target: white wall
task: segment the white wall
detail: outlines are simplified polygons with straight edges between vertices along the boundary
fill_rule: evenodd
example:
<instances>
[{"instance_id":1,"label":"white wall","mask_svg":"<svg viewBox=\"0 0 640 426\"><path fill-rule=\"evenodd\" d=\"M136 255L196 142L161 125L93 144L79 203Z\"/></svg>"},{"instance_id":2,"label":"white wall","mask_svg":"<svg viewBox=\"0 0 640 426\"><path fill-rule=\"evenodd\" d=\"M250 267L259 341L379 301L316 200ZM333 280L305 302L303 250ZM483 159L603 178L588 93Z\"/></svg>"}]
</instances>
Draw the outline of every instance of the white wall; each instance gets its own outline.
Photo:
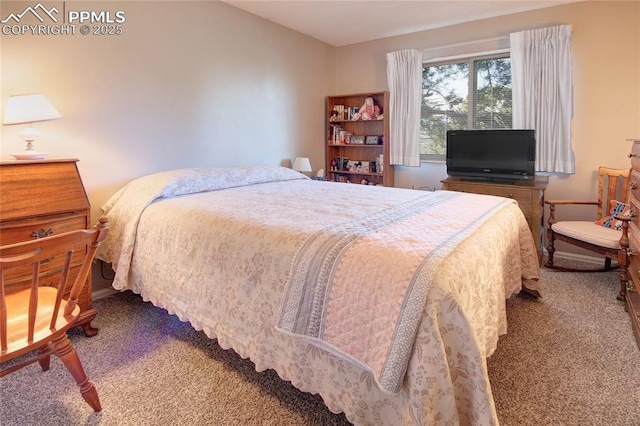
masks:
<instances>
[{"instance_id":1,"label":"white wall","mask_svg":"<svg viewBox=\"0 0 640 426\"><path fill-rule=\"evenodd\" d=\"M96 11L125 11L122 35L0 35L1 61L0 108L4 108L8 95L42 92L62 114L64 119L35 124L44 133L36 148L58 157L80 158L79 166L92 207L93 221L99 216L101 205L120 187L133 178L157 171L179 167L260 164L283 165L296 156L309 156L315 170L324 164L324 131L325 96L333 90L334 49L328 45L221 3L212 1L94 2L66 2L66 10L81 9ZM3 126L0 151L3 159L10 159L9 153L24 150L24 143L16 137L22 126ZM1 20L13 12L21 12L34 2L3 2L0 7ZM44 2L47 7L56 5L62 11L62 2Z\"/></svg>"}]
</instances>

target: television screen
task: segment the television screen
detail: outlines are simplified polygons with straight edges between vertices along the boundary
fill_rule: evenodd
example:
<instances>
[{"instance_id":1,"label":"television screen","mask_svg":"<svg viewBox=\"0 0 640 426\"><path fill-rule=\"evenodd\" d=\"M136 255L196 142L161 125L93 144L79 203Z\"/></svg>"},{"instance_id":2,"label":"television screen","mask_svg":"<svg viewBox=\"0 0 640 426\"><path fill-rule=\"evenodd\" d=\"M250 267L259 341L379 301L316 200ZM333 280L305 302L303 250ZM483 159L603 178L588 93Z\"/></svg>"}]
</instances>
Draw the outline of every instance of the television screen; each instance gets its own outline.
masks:
<instances>
[{"instance_id":1,"label":"television screen","mask_svg":"<svg viewBox=\"0 0 640 426\"><path fill-rule=\"evenodd\" d=\"M465 176L471 178L505 180L533 179L535 175L536 143L534 130L449 130L447 134L447 149L446 154L447 174L454 176Z\"/></svg>"}]
</instances>

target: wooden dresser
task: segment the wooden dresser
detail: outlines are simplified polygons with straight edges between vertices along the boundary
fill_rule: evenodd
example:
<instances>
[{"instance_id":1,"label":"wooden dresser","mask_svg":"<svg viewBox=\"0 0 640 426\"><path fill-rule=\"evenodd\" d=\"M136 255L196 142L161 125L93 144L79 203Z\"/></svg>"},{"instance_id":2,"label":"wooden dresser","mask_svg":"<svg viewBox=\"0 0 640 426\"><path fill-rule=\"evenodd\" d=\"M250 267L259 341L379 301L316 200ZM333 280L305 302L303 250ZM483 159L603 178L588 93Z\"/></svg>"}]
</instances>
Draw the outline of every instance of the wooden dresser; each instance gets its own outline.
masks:
<instances>
[{"instance_id":1,"label":"wooden dresser","mask_svg":"<svg viewBox=\"0 0 640 426\"><path fill-rule=\"evenodd\" d=\"M544 199L544 192L548 183L548 177L537 176L534 181L516 181L512 183L499 183L487 181L475 181L451 176L442 181L442 189L446 190L499 196L509 198L516 200L528 223L535 241L539 259L542 259L544 244L544 211L543 207Z\"/></svg>"},{"instance_id":2,"label":"wooden dresser","mask_svg":"<svg viewBox=\"0 0 640 426\"><path fill-rule=\"evenodd\" d=\"M77 166L77 159L47 159L41 160L0 161L0 245L6 245L35 238L39 238L81 228L86 229L90 227L90 205ZM90 324L97 314L92 305L91 273L88 278L88 282L79 298L79 304L81 311L79 322L87 336L93 336L99 331ZM10 292L28 287L26 276L8 276L6 292ZM78 267L72 267L72 275L68 287L69 291L78 271ZM79 264L84 253L79 253L73 261ZM48 285L59 285L55 281Z\"/></svg>"},{"instance_id":3,"label":"wooden dresser","mask_svg":"<svg viewBox=\"0 0 640 426\"><path fill-rule=\"evenodd\" d=\"M639 350L640 348L640 139L629 139L632 143L630 158L632 168L630 182L630 193L629 202L631 206L631 212L635 212L629 224L628 232L629 236L628 265L628 271L622 271L627 274L627 282L626 289L622 289L621 297L624 301L631 320L631 325Z\"/></svg>"}]
</instances>

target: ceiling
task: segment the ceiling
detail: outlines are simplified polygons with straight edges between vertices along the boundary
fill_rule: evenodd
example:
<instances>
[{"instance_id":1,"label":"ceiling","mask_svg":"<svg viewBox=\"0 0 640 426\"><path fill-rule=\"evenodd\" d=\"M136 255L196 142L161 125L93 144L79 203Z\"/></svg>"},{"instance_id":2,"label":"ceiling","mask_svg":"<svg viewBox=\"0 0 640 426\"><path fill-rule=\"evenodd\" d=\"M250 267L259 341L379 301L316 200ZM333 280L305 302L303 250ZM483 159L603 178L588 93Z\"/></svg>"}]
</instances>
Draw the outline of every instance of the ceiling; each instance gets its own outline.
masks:
<instances>
[{"instance_id":1,"label":"ceiling","mask_svg":"<svg viewBox=\"0 0 640 426\"><path fill-rule=\"evenodd\" d=\"M581 0L508 0L488 1L480 0L470 1L448 0L314 0L221 0L230 5L337 47L461 23L486 18L504 15L564 4Z\"/></svg>"}]
</instances>

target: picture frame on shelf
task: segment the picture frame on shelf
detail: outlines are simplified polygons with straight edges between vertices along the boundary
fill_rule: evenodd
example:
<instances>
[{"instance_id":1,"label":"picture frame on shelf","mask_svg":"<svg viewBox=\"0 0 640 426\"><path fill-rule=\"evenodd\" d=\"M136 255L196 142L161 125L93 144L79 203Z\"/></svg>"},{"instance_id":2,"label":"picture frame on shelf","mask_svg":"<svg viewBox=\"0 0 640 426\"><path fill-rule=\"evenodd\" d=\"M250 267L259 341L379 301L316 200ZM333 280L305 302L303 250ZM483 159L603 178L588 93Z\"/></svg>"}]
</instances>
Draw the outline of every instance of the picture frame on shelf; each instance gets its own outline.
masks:
<instances>
[{"instance_id":1,"label":"picture frame on shelf","mask_svg":"<svg viewBox=\"0 0 640 426\"><path fill-rule=\"evenodd\" d=\"M350 139L350 143L353 144L364 144L365 142L365 138L364 136L352 135Z\"/></svg>"},{"instance_id":2,"label":"picture frame on shelf","mask_svg":"<svg viewBox=\"0 0 640 426\"><path fill-rule=\"evenodd\" d=\"M366 136L365 141L364 143L368 145L378 145L379 141L379 136L375 135L368 135L370 136Z\"/></svg>"}]
</instances>

